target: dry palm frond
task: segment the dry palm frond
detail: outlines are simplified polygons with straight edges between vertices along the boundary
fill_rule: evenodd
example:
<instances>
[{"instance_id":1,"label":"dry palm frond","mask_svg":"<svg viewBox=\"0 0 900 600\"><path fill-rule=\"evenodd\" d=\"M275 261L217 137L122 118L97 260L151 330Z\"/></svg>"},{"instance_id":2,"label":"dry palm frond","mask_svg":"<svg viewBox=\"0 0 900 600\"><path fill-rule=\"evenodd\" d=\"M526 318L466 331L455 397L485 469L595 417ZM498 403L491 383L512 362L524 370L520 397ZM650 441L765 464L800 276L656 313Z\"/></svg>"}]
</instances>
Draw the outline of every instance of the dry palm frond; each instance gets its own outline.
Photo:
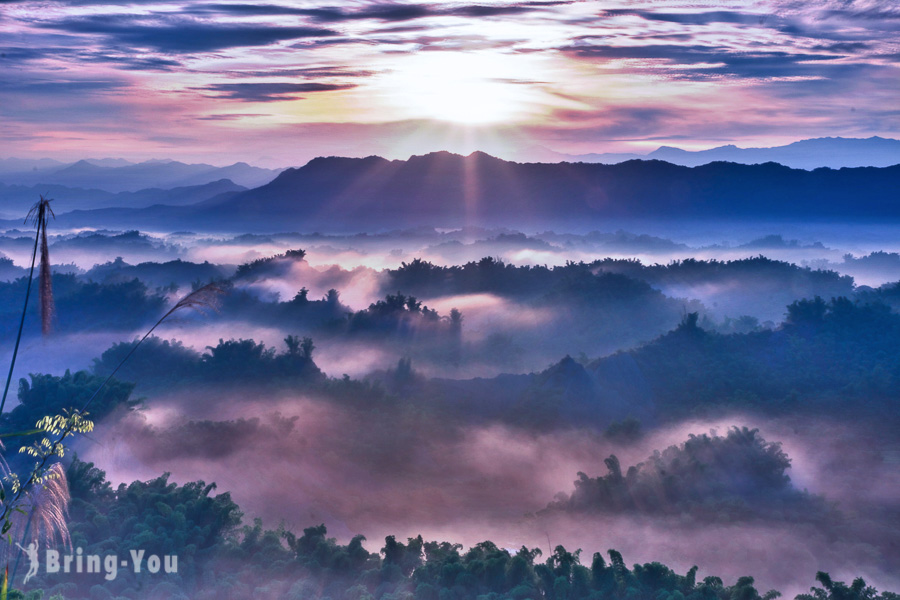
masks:
<instances>
[{"instance_id":1,"label":"dry palm frond","mask_svg":"<svg viewBox=\"0 0 900 600\"><path fill-rule=\"evenodd\" d=\"M41 311L42 333L45 335L49 334L54 310L53 302L52 283L47 239L46 232L46 226L41 230L41 250L40 248L41 261L39 279L39 295Z\"/></svg>"},{"instance_id":2,"label":"dry palm frond","mask_svg":"<svg viewBox=\"0 0 900 600\"><path fill-rule=\"evenodd\" d=\"M26 221L30 220L36 227L36 234L40 239L39 297L41 312L42 331L45 336L50 332L53 313L52 279L51 274L47 236L47 225L50 216L56 217L49 203L53 200L41 197L40 201L32 207L27 216Z\"/></svg>"}]
</instances>

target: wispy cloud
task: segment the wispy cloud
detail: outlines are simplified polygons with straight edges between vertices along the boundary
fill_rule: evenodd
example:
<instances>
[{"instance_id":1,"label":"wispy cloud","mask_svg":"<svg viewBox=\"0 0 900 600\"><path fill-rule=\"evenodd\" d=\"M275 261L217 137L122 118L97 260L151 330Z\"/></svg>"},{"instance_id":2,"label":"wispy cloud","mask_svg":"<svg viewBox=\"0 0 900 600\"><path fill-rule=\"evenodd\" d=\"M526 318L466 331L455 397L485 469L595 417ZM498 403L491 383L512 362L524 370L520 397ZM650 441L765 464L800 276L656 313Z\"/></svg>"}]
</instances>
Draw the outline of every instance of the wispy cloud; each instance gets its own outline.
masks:
<instances>
[{"instance_id":1,"label":"wispy cloud","mask_svg":"<svg viewBox=\"0 0 900 600\"><path fill-rule=\"evenodd\" d=\"M308 8L269 4L210 4L191 7L188 11L200 14L217 14L247 16L260 16L287 15L308 17L314 21L321 23L337 23L351 21L370 20L384 22L402 22L432 17L466 17L477 18L520 14L544 9L551 6L566 4L566 2L551 2L517 3L502 5L458 5L442 6L438 4L387 2L368 2L361 8L344 9L335 6Z\"/></svg>"},{"instance_id":2,"label":"wispy cloud","mask_svg":"<svg viewBox=\"0 0 900 600\"><path fill-rule=\"evenodd\" d=\"M620 46L580 44L561 48L562 53L581 59L610 60L639 60L647 62L626 67L631 70L652 69L666 66L668 76L689 79L703 79L715 75L728 75L757 78L797 76L827 76L828 63L844 57L836 54L793 53L785 51L734 51L721 47L693 45L652 45Z\"/></svg>"},{"instance_id":3,"label":"wispy cloud","mask_svg":"<svg viewBox=\"0 0 900 600\"><path fill-rule=\"evenodd\" d=\"M212 84L201 88L205 90L215 92L217 96L248 102L266 102L281 101L299 98L304 94L349 89L356 86L349 84L300 83L267 82L263 83L232 83Z\"/></svg>"},{"instance_id":4,"label":"wispy cloud","mask_svg":"<svg viewBox=\"0 0 900 600\"><path fill-rule=\"evenodd\" d=\"M110 44L125 44L131 47L154 50L164 53L179 53L208 52L232 48L269 45L277 42L308 38L317 38L338 35L333 30L314 27L290 26L283 27L245 23L238 24L198 21L178 16L156 16L151 19L140 17L127 17L120 15L95 15L87 17L71 18L39 24L39 26L74 33L103 35Z\"/></svg>"},{"instance_id":5,"label":"wispy cloud","mask_svg":"<svg viewBox=\"0 0 900 600\"><path fill-rule=\"evenodd\" d=\"M68 0L64 1L0 0L0 65L9 84L0 89L8 135L0 134L13 155L39 151L25 139L79 138L80 132L108 131L110 115L129 115L129 138L108 139L112 148L134 145L135 133L147 127L138 140L193 138L175 149L227 151L238 161L252 139L267 156L271 147L295 148L296 128L311 132L307 144L332 154L423 152L447 147L461 150L462 139L477 139L493 149L529 144L573 153L648 149L649 140L690 140L695 147L726 141L759 145L783 143L800 137L830 135L897 137L898 125L890 110L900 93L900 12L890 0L824 0L815 3L774 0L717 0L696 5L674 0L618 0L611 2L442 2L430 0L271 0L261 3L190 0ZM479 105L500 121L472 130L472 122L453 134L439 120L445 115L477 121ZM39 115L52 110L43 124Z\"/></svg>"},{"instance_id":6,"label":"wispy cloud","mask_svg":"<svg viewBox=\"0 0 900 600\"><path fill-rule=\"evenodd\" d=\"M201 116L196 117L197 120L206 121L238 121L246 118L263 117L272 116L264 113L223 113L221 114L217 114Z\"/></svg>"}]
</instances>

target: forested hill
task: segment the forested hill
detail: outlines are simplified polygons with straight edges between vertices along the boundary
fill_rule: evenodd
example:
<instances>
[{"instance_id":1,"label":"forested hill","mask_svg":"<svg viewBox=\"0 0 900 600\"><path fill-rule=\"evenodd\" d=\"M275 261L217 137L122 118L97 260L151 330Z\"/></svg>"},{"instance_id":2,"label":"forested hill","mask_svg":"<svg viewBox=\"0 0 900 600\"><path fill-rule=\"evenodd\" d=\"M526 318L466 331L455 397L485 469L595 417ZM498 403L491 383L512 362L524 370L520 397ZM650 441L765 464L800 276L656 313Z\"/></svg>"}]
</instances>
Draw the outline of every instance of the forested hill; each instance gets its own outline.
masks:
<instances>
[{"instance_id":1,"label":"forested hill","mask_svg":"<svg viewBox=\"0 0 900 600\"><path fill-rule=\"evenodd\" d=\"M726 414L735 410L768 414L796 413L850 415L854 418L897 419L896 399L900 390L900 347L895 343L900 335L900 317L884 304L859 304L841 297L828 302L818 298L790 304L785 324L776 329L724 335L700 328L696 313L688 314L676 329L638 348L585 363L567 357L540 373L467 380L414 380L406 392L425 398L454 398L450 406L461 414L516 422L525 427L549 428L589 423L605 427L615 420L633 418L647 423L675 420L689 416Z\"/></svg>"},{"instance_id":2,"label":"forested hill","mask_svg":"<svg viewBox=\"0 0 900 600\"><path fill-rule=\"evenodd\" d=\"M378 158L317 158L300 168L288 169L263 187L206 201L188 208L154 207L124 214L109 211L72 214L62 221L68 226L114 219L198 229L238 228L242 229L333 228L337 222L346 230L367 230L376 227L491 225L497 222L507 226L570 225L611 218L787 218L900 219L900 207L894 202L900 191L900 167L798 170L771 163L752 165L718 162L691 168L658 161L630 161L615 165L579 163L525 164L504 161L479 152L466 156L438 152L401 161Z\"/></svg>"},{"instance_id":3,"label":"forested hill","mask_svg":"<svg viewBox=\"0 0 900 600\"><path fill-rule=\"evenodd\" d=\"M900 215L892 200L900 190L900 167L802 171L771 163L757 165L714 163L692 169L660 161L631 161L617 165L577 164L523 164L507 162L479 152L465 157L444 152L412 157L406 161L389 161L376 157L361 159L319 158L299 169L290 169L265 186L236 195L219 204L214 200L207 205L248 214L281 214L304 218L320 218L338 210L343 218L384 219L388 222L432 222L436 219L464 222L468 218L485 219L514 216L552 218L663 216L831 216L854 217Z\"/></svg>"},{"instance_id":4,"label":"forested hill","mask_svg":"<svg viewBox=\"0 0 900 600\"><path fill-rule=\"evenodd\" d=\"M892 203L900 189L900 167L802 171L771 163L759 165L713 163L691 169L659 161L631 161L617 165L582 164L523 164L508 162L477 152L467 157L441 152L394 162L376 157L361 159L319 158L299 169L290 169L265 186L235 195L219 203L215 199L204 204L210 218L218 219L217 212L246 217L277 214L303 222L341 216L345 224L358 218L361 223L379 222L383 225L443 223L462 224L472 219L478 222L512 218L573 219L608 217L674 216L737 217L839 216L843 217L900 216L900 208Z\"/></svg>"}]
</instances>

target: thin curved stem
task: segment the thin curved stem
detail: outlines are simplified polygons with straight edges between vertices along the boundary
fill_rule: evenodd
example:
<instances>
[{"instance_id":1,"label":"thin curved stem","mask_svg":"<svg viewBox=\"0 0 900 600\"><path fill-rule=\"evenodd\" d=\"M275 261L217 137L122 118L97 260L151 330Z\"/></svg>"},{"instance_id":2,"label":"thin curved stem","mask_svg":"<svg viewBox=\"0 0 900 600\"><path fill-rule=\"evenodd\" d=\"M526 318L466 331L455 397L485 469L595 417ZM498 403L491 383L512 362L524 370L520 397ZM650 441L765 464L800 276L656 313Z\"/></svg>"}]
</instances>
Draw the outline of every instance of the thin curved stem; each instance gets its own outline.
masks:
<instances>
[{"instance_id":1,"label":"thin curved stem","mask_svg":"<svg viewBox=\"0 0 900 600\"><path fill-rule=\"evenodd\" d=\"M217 310L216 296L222 293L222 289L215 283L210 283L192 292L180 300L151 327L131 349L90 397L80 411L82 415L97 396L112 379L115 374L128 360L142 343L165 321L174 313L184 308L192 308L201 310L205 307Z\"/></svg>"},{"instance_id":2,"label":"thin curved stem","mask_svg":"<svg viewBox=\"0 0 900 600\"><path fill-rule=\"evenodd\" d=\"M137 349L165 319L171 313L167 313L166 315L150 328L140 340L133 347L89 398L79 412L83 415L89 406L99 393L112 379L116 373L134 353Z\"/></svg>"},{"instance_id":3,"label":"thin curved stem","mask_svg":"<svg viewBox=\"0 0 900 600\"><path fill-rule=\"evenodd\" d=\"M38 247L40 238L41 224L38 224L29 276L26 291L25 300L12 357L8 375L5 386L2 399L0 402L0 415L2 415L5 405L14 370L24 326L33 278Z\"/></svg>"}]
</instances>

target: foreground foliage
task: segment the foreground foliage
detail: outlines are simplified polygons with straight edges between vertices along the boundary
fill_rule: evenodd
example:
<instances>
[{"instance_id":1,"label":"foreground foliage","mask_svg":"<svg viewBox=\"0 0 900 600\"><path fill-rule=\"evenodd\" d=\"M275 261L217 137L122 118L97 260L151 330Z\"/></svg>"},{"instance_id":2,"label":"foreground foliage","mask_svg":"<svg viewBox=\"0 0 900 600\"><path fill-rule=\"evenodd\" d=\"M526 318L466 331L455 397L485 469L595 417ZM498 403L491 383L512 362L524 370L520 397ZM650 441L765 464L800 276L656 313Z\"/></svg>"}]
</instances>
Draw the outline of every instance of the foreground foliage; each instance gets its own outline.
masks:
<instances>
[{"instance_id":1,"label":"foreground foliage","mask_svg":"<svg viewBox=\"0 0 900 600\"><path fill-rule=\"evenodd\" d=\"M344 545L328 537L325 525L307 527L299 536L283 528L265 529L259 520L241 526L241 512L228 493L212 496L215 486L196 481L180 486L169 482L167 474L147 482L136 482L113 489L95 465L76 461L67 469L72 497L70 529L74 546L84 548L85 554L124 554L131 549L143 548L149 553L178 553L179 573L166 575L120 569L114 581L105 581L102 574L79 574L61 582L62 575L40 575L35 584L49 595L59 594L66 598L179 598L210 599L265 598L357 600L774 600L779 592L758 593L752 577L742 577L729 586L715 575L699 579L697 566L682 575L657 562L627 566L620 552L596 553L582 565L581 551L571 552L559 545L545 559L539 549L508 550L486 540L465 551L460 544L424 540L421 536L403 542L389 535L378 553L371 553L364 547L365 537L357 536ZM858 580L848 587L820 572L818 579L825 587L815 589L801 600L899 600L897 594L879 593ZM30 597L40 597L31 585Z\"/></svg>"}]
</instances>

